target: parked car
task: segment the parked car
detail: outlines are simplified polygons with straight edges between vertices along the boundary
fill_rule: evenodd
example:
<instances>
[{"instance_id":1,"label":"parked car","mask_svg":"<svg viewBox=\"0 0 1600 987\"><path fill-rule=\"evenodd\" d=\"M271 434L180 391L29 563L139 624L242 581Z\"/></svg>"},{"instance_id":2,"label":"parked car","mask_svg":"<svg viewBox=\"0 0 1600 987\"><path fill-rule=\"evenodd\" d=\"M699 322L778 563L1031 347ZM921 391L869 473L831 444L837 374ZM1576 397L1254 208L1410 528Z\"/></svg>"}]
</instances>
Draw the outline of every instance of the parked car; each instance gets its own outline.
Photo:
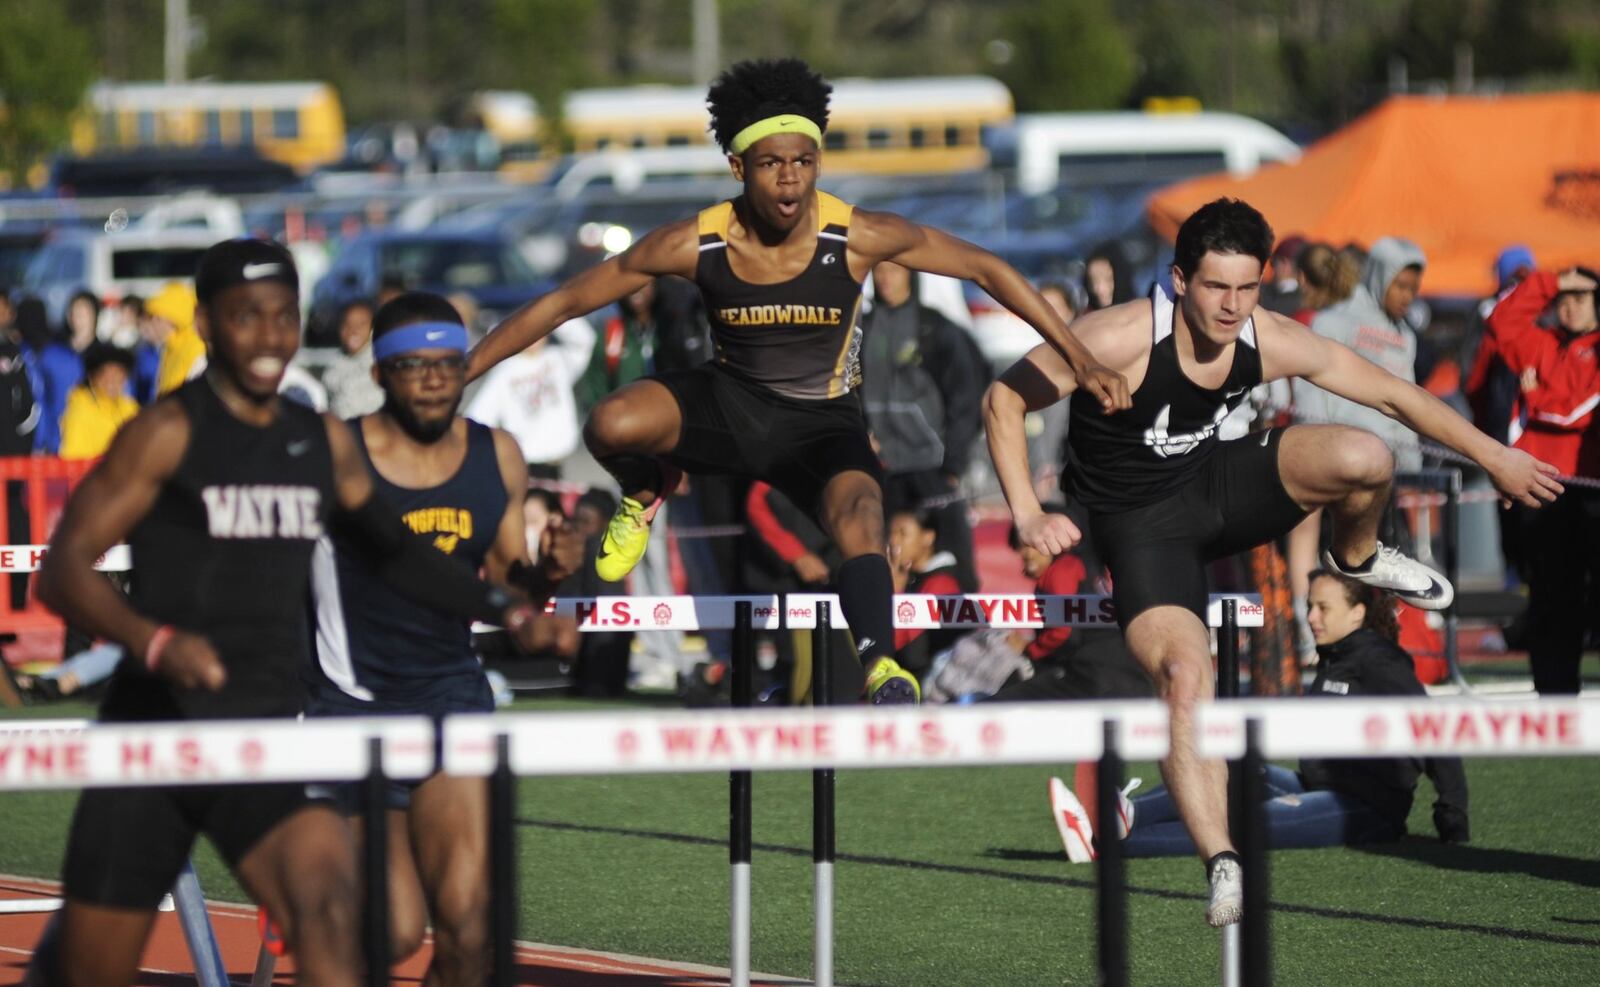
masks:
<instances>
[{"instance_id":1,"label":"parked car","mask_svg":"<svg viewBox=\"0 0 1600 987\"><path fill-rule=\"evenodd\" d=\"M358 298L375 298L382 283L393 280L412 290L425 290L445 295L468 294L479 308L471 330L484 332L515 308L551 287L550 282L537 277L523 258L514 241L496 231L456 231L429 229L420 231L370 231L359 235L345 245L313 291L307 335L307 345L330 345L334 321L345 304Z\"/></svg>"},{"instance_id":2,"label":"parked car","mask_svg":"<svg viewBox=\"0 0 1600 987\"><path fill-rule=\"evenodd\" d=\"M220 237L207 229L182 228L165 230L129 230L112 234L74 229L55 231L33 257L23 276L20 293L35 295L44 301L51 324L58 324L71 297L81 291L91 291L107 308L131 293L149 297L170 281L192 281L200 255Z\"/></svg>"}]
</instances>

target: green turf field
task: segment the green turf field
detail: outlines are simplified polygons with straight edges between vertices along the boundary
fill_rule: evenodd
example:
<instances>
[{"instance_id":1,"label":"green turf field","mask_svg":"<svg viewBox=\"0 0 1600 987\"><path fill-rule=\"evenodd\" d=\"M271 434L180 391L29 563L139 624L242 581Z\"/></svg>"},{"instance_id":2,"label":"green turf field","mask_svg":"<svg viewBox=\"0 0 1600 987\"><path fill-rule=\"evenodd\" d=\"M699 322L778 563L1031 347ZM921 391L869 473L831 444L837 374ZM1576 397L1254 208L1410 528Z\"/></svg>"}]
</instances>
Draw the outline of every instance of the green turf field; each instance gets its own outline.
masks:
<instances>
[{"instance_id":1,"label":"green turf field","mask_svg":"<svg viewBox=\"0 0 1600 987\"><path fill-rule=\"evenodd\" d=\"M1600 766L1594 759L1469 760L1473 845L1444 848L1433 839L1426 782L1406 842L1374 848L1276 852L1272 857L1274 955L1279 984L1515 985L1600 984ZM837 972L841 985L1016 985L1093 984L1093 868L1066 863L1047 812L1043 767L845 772L838 781ZM726 775L524 779L520 791L521 936L532 940L712 964L727 963ZM756 777L753 966L798 977L809 974L811 941L810 775L786 772ZM1134 983L1185 985L1217 982L1217 934L1202 923L1202 872L1197 860L1130 860ZM0 871L49 877L57 873L72 795L0 793ZM198 856L202 880L212 897L240 896L208 849ZM573 708L578 702L545 700L518 704L528 708ZM87 707L49 707L49 715L80 715ZM1152 766L1134 766L1153 785Z\"/></svg>"}]
</instances>

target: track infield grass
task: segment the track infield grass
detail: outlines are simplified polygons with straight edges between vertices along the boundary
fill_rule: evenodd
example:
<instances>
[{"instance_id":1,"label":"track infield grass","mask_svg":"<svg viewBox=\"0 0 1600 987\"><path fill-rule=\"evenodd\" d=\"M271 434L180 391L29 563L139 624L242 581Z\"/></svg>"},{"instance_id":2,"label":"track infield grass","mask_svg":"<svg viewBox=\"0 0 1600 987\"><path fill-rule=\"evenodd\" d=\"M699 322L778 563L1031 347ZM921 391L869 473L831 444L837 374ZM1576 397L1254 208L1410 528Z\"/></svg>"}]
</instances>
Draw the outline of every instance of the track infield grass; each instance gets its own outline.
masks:
<instances>
[{"instance_id":1,"label":"track infield grass","mask_svg":"<svg viewBox=\"0 0 1600 987\"><path fill-rule=\"evenodd\" d=\"M1275 852L1271 857L1275 980L1282 984L1523 985L1600 983L1600 759L1470 759L1472 845L1442 847L1432 835L1430 786L1423 782L1404 842L1367 848ZM1094 869L1066 862L1047 811L1046 780L1052 771L1071 780L1071 765L854 771L838 775L837 982L854 985L1042 985L1094 983ZM520 935L523 939L698 963L727 964L727 777L724 773L624 777L528 778L519 782ZM755 779L753 967L775 973L808 977L811 964L810 773L759 774ZM1198 861L1186 858L1129 861L1131 957L1135 984L1201 985L1218 980L1218 935L1202 922L1204 882ZM74 793L0 793L0 873L57 877ZM208 845L195 853L202 883L213 899L245 900ZM576 700L519 701L518 709L593 708ZM23 714L91 715L87 705L60 704ZM1152 764L1130 766L1150 786L1160 780Z\"/></svg>"}]
</instances>

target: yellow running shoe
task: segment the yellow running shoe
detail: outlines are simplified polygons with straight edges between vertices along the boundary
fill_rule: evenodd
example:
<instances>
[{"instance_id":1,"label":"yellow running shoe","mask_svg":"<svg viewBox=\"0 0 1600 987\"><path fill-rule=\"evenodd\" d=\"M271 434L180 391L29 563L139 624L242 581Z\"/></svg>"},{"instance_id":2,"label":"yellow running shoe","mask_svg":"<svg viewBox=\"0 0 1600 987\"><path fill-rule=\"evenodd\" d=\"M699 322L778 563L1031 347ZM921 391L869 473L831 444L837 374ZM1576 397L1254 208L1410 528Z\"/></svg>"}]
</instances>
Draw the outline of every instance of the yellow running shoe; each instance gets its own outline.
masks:
<instances>
[{"instance_id":1,"label":"yellow running shoe","mask_svg":"<svg viewBox=\"0 0 1600 987\"><path fill-rule=\"evenodd\" d=\"M915 677L891 658L883 656L869 671L866 681L868 701L875 705L920 704L920 687Z\"/></svg>"},{"instance_id":2,"label":"yellow running shoe","mask_svg":"<svg viewBox=\"0 0 1600 987\"><path fill-rule=\"evenodd\" d=\"M641 560L648 544L652 517L646 518L646 508L635 499L624 496L603 534L595 562L596 572L603 581L614 582L622 580Z\"/></svg>"},{"instance_id":3,"label":"yellow running shoe","mask_svg":"<svg viewBox=\"0 0 1600 987\"><path fill-rule=\"evenodd\" d=\"M682 469L667 463L660 463L661 487L650 507L645 507L633 498L623 496L617 509L604 532L595 563L596 572L603 581L616 582L624 578L641 560L648 544L650 526L668 496L675 492L682 478Z\"/></svg>"}]
</instances>

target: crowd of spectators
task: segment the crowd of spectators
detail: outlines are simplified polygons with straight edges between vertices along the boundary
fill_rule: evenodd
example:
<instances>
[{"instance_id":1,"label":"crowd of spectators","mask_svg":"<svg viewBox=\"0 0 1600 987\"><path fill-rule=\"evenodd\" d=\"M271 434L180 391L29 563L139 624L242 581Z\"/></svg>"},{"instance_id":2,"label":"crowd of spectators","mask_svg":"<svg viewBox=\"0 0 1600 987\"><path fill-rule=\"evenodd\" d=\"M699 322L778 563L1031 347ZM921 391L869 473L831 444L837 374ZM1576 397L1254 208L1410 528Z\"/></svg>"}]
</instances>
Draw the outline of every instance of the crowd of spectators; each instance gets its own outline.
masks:
<instances>
[{"instance_id":1,"label":"crowd of spectators","mask_svg":"<svg viewBox=\"0 0 1600 987\"><path fill-rule=\"evenodd\" d=\"M896 264L877 266L862 319L862 400L885 471L891 560L899 591L943 594L980 591L969 498L982 395L993 372L968 331L925 300L914 275ZM106 311L87 293L72 299L60 324L50 325L40 300L0 294L0 452L94 459L136 410L203 371L206 362L191 287L174 281L147 299L128 297ZM600 397L649 373L693 366L713 353L693 287L662 278L610 309L562 325L550 338L498 366L469 395L465 414L517 436L538 494L530 500L530 529L542 523L533 514L607 517L606 491L563 483L564 470L581 457L581 417ZM1565 475L1600 478L1600 446L1593 415L1600 398L1593 272L1542 272L1526 247L1510 247L1495 262L1499 290L1479 307L1467 331L1458 392L1448 394L1487 431L1557 465ZM667 505L674 537L633 578L635 592L825 592L838 555L814 521L765 485L705 476L673 493ZM1345 344L1397 376L1437 388L1423 290L1428 260L1414 244L1392 236L1365 248L1288 238L1278 245L1261 303ZM933 698L1065 698L1148 694L1114 632L1058 629L1035 634L900 633L897 660L927 680ZM1529 647L1540 692L1576 692L1578 664L1600 578L1600 499L1579 485L1544 513L1502 508L1502 542L1510 571L1530 586ZM378 299L347 302L332 323L337 350L286 382L285 394L347 419L376 410L383 398L372 375L371 324ZM1289 422L1351 424L1382 435L1403 472L1425 464L1417 437L1392 420L1297 380L1292 390L1262 391L1225 426L1234 434ZM725 636L708 635L703 664L684 665L679 637L643 648L622 636L588 635L574 676L586 695L617 695L626 689L643 650L714 702L729 650ZM1043 280L1040 290L1064 319L1137 297L1143 289L1116 243L1096 248L1068 277ZM1287 638L1306 666L1317 660L1306 604L1323 532L1315 515L1274 550L1295 620ZM1108 580L1089 543L1058 559L1020 557L1020 565L1039 593L1104 593ZM777 693L804 696L809 644L785 633L764 643ZM1050 442L1040 462L1057 463L1065 418L1049 408L1038 425ZM623 587L573 584L567 592L591 596Z\"/></svg>"}]
</instances>

